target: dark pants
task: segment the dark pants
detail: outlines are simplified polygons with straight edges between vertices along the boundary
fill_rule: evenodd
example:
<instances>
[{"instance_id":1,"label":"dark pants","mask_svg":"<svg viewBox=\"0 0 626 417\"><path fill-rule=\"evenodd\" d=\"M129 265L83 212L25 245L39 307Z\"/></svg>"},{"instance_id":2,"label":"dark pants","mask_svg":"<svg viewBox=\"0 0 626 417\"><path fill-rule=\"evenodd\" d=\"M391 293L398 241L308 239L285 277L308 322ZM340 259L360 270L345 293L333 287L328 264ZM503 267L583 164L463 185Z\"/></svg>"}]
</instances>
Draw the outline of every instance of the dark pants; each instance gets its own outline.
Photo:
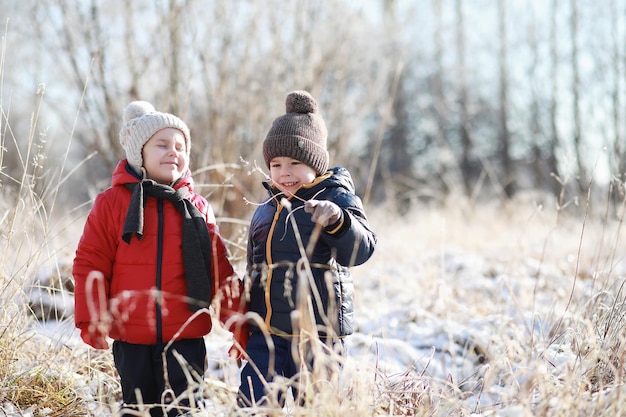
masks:
<instances>
[{"instance_id":1,"label":"dark pants","mask_svg":"<svg viewBox=\"0 0 626 417\"><path fill-rule=\"evenodd\" d=\"M181 414L186 410L173 410L166 414L164 405L172 401L189 388L189 382L179 362L174 356L174 351L181 355L186 362L185 367L192 370L191 375L196 379L195 372L202 378L205 370L206 348L203 338L176 341L169 347L165 355L166 366L164 368L163 353L167 344L140 345L117 341L113 343L113 354L115 365L120 376L124 406L133 409L138 409L137 405L141 404L150 405L158 405L150 408L150 415L154 417L173 416ZM190 401L186 399L177 403L183 407L189 407ZM162 395L166 389L170 389L174 392L168 395L163 400ZM141 397L137 397L136 390L140 391ZM122 414L122 416L128 416L136 414Z\"/></svg>"},{"instance_id":2,"label":"dark pants","mask_svg":"<svg viewBox=\"0 0 626 417\"><path fill-rule=\"evenodd\" d=\"M238 402L239 406L246 407L253 405L268 405L268 399L264 397L269 394L266 390L265 384L273 381L278 376L292 380L291 388L293 396L297 403L302 403L304 399L300 395L298 388L299 378L297 377L303 365L307 371L312 371L314 359L311 354L303 358L304 364L293 356L292 344L298 339L284 338L272 335L271 340L274 346L268 346L266 336L260 332L252 332L245 351L249 357L249 362L242 368ZM280 406L284 405L284 392L279 390L269 402L273 404L275 400ZM334 343L339 343L343 352L343 341Z\"/></svg>"}]
</instances>

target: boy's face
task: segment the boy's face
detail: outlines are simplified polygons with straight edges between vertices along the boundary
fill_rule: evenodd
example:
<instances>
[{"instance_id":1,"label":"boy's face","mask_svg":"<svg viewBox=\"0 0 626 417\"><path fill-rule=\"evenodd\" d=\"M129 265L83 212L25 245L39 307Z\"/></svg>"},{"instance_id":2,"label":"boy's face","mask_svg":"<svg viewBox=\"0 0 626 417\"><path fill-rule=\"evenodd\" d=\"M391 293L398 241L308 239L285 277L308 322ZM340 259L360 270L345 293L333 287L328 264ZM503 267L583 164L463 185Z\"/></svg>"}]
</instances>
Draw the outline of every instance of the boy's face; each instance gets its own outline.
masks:
<instances>
[{"instance_id":1,"label":"boy's face","mask_svg":"<svg viewBox=\"0 0 626 417\"><path fill-rule=\"evenodd\" d=\"M147 173L147 177L161 184L169 184L180 178L188 168L189 161L189 157L187 152L185 138L180 130L173 128L165 128L158 131L147 141L142 150L143 161L143 165Z\"/></svg>"},{"instance_id":2,"label":"boy's face","mask_svg":"<svg viewBox=\"0 0 626 417\"><path fill-rule=\"evenodd\" d=\"M294 194L299 187L303 185L312 183L315 179L317 175L315 170L309 166L295 159L288 157L275 157L270 162L270 177L274 185L288 196Z\"/></svg>"}]
</instances>

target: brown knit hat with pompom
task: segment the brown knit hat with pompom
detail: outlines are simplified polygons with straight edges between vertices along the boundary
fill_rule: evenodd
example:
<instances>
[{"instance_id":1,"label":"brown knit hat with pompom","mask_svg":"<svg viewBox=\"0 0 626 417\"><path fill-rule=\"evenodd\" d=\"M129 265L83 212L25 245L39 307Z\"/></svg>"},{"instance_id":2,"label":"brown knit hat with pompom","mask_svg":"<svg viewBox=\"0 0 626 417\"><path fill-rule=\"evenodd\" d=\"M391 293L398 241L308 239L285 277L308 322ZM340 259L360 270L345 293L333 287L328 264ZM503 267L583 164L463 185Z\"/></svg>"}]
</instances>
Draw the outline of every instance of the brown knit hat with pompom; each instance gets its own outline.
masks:
<instances>
[{"instance_id":1,"label":"brown knit hat with pompom","mask_svg":"<svg viewBox=\"0 0 626 417\"><path fill-rule=\"evenodd\" d=\"M285 101L287 113L275 119L270 128L263 143L263 156L269 169L270 161L275 157L290 157L300 161L313 168L319 175L327 171L329 162L329 155L326 147L327 141L327 131L323 118L318 114L317 103L310 93L303 91L293 91L288 94Z\"/></svg>"}]
</instances>

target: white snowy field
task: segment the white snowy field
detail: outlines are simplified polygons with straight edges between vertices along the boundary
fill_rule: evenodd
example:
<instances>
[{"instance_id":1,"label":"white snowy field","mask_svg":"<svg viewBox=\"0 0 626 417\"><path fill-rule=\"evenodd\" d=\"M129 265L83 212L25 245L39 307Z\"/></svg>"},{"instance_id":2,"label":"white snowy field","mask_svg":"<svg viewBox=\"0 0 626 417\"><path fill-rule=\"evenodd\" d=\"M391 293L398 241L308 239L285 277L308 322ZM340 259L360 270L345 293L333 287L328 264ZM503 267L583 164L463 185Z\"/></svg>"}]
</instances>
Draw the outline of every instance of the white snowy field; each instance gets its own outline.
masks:
<instances>
[{"instance_id":1,"label":"white snowy field","mask_svg":"<svg viewBox=\"0 0 626 417\"><path fill-rule=\"evenodd\" d=\"M623 378L623 294L619 291L626 275L625 248L621 222L609 215L586 215L584 207L571 208L560 213L553 207L538 207L534 201L519 201L504 208L499 205L476 208L419 209L403 218L378 209L369 213L371 224L380 239L374 257L365 265L353 268L356 289L355 312L357 331L345 341L350 354L335 388L340 399L335 407L307 411L288 406L278 413L289 415L344 415L349 412L372 415L502 416L625 415ZM90 349L79 340L70 320L40 324L21 318L21 306L4 304L0 312L0 412L0 416L112 415L117 399L118 389L110 352ZM225 355L231 343L229 332L217 331L207 337L209 369L205 377L208 399L194 415L230 415L234 410L231 401L238 382L238 366ZM13 283L0 282L0 290L12 288ZM71 306L64 294L61 302Z\"/></svg>"}]
</instances>

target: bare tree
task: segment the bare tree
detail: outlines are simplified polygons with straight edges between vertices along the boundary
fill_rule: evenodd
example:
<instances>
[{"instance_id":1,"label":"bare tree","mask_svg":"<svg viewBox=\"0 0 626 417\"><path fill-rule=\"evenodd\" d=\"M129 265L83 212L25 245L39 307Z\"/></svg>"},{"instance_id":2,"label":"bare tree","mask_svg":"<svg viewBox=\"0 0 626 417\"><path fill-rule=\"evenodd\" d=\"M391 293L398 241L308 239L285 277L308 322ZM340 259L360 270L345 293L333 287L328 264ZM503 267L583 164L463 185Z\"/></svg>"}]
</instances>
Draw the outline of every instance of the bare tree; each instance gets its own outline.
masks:
<instances>
[{"instance_id":1,"label":"bare tree","mask_svg":"<svg viewBox=\"0 0 626 417\"><path fill-rule=\"evenodd\" d=\"M622 178L626 176L626 149L622 149L622 153L618 154L620 157L619 171L622 175ZM618 78L624 78L626 71L626 42L623 42L622 59L622 75L618 76ZM624 134L626 135L626 98L624 101L624 109L623 107L625 117L623 117ZM626 4L624 7L623 20L626 21ZM617 11L615 14L618 15ZM617 60L617 57L614 58Z\"/></svg>"},{"instance_id":2,"label":"bare tree","mask_svg":"<svg viewBox=\"0 0 626 417\"><path fill-rule=\"evenodd\" d=\"M471 157L472 149L472 142L470 134L470 117L468 109L468 97L467 72L465 60L466 51L465 42L466 37L465 28L465 21L462 0L455 1L456 29L456 39L458 90L458 105L460 116L459 125L459 134L461 142L461 148L460 167L465 191L468 196L472 194L472 184L475 174L472 169Z\"/></svg>"},{"instance_id":3,"label":"bare tree","mask_svg":"<svg viewBox=\"0 0 626 417\"><path fill-rule=\"evenodd\" d=\"M94 0L6 0L23 13L15 27L27 46L17 60L6 59L5 84L31 83L30 92L41 82L47 83L42 108L54 115L38 126L60 126L73 143L70 156L74 163L93 154L71 190L95 191L109 184L111 170L124 153L117 140L124 106L133 99L151 100L157 108L177 113L189 123L193 139L192 168L202 193L208 196L223 217L246 218L252 208L243 201L263 198L260 170L265 170L260 145L273 119L284 112L284 96L292 89L310 89L329 128L329 149L333 163L350 167L358 187L376 177L373 186L385 190L382 174L406 181L402 192L417 195L427 187L445 193L463 192L471 197L495 190L509 196L527 183L513 181L534 155L538 188L547 181L558 190L560 183L547 177L546 170L560 181L567 155L577 155L576 173L585 185L590 139L609 132L614 169L621 175L626 169L624 141L624 57L623 28L625 0L611 0L610 26L617 35L613 38L590 19L608 19L608 14L590 14L594 2L577 0L553 0L549 3L497 1L490 10L477 10L492 1L472 2L433 0L420 7L395 0L363 3L340 0L287 2L280 0L234 2L226 0L110 1ZM9 135L28 126L29 109L35 108L41 96L31 95L11 101L11 112L2 120L3 174L23 165L23 143ZM537 19L527 12L530 4L548 12L549 35L531 33L531 39L523 40L527 25L506 25L514 17ZM611 119L583 119L583 109L593 106ZM373 203L384 201L386 192L371 193ZM482 81L494 68L496 83ZM415 28L415 16L425 18L423 28ZM611 77L591 77L608 67ZM612 99L599 103L594 95L603 93ZM549 88L529 91L527 82ZM529 97L529 105L521 107L519 98ZM592 67L586 65L586 56L594 57ZM10 102L5 87L2 104ZM493 188L482 187L488 177ZM594 48L598 41L611 47ZM478 12L486 19L474 19Z\"/></svg>"},{"instance_id":4,"label":"bare tree","mask_svg":"<svg viewBox=\"0 0 626 417\"><path fill-rule=\"evenodd\" d=\"M584 145L582 137L581 114L581 84L580 80L579 55L578 0L570 0L571 13L570 18L571 50L571 58L572 80L571 90L572 98L573 134L574 149L577 161L577 165L580 191L584 192L587 185L588 177L583 155L585 154Z\"/></svg>"},{"instance_id":5,"label":"bare tree","mask_svg":"<svg viewBox=\"0 0 626 417\"><path fill-rule=\"evenodd\" d=\"M450 143L449 132L452 124L450 106L444 90L444 77L446 73L444 65L444 52L446 48L443 37L444 30L443 17L443 0L431 0L432 7L434 16L432 74L429 79L430 83L430 94L432 98L432 116L435 120L436 129L433 133L432 144L428 137L428 133L425 133L425 146L435 146L439 154L435 166L428 166L428 174L432 173L439 178L439 182L432 181L432 176L429 184L436 192L446 196L449 192L469 193L466 182L466 177L461 169ZM461 81L465 80L464 73L458 77ZM459 82L458 89L462 88Z\"/></svg>"},{"instance_id":6,"label":"bare tree","mask_svg":"<svg viewBox=\"0 0 626 417\"><path fill-rule=\"evenodd\" d=\"M542 110L545 99L544 92L537 87L542 84L538 73L541 59L539 49L540 45L537 22L538 18L534 5L529 1L528 8L531 12L531 21L529 31L529 44L531 51L531 58L528 69L528 77L532 86L530 107L529 111L530 131L532 136L531 147L531 158L533 166L534 180L533 186L538 189L544 189L557 193L561 190L558 183L553 177L560 178L557 162L556 153L558 141L558 133L556 129L556 102L555 93L549 105L551 109L551 115L549 119L552 130L546 133L542 128ZM555 13L551 14L552 24L550 28L550 44L552 48L556 48L556 28ZM551 58L555 60L551 79L554 91L556 91L556 64L558 60L555 49L551 54ZM553 0L553 11L558 0Z\"/></svg>"},{"instance_id":7,"label":"bare tree","mask_svg":"<svg viewBox=\"0 0 626 417\"><path fill-rule=\"evenodd\" d=\"M558 30L557 23L557 17L560 9L559 4L559 0L551 0L550 17L551 21L550 28L550 84L551 88L550 95L549 123L550 123L549 145L550 165L552 169L552 173L556 179L560 179L559 170L557 164L556 152L559 146L560 138L558 127L559 99L558 98L558 78L560 62L558 50L559 43L557 37ZM554 192L560 192L560 186Z\"/></svg>"},{"instance_id":8,"label":"bare tree","mask_svg":"<svg viewBox=\"0 0 626 417\"><path fill-rule=\"evenodd\" d=\"M620 37L616 35L612 37L611 46L611 70L613 85L611 96L612 102L612 118L614 135L613 140L614 160L616 172L616 176L623 181L626 179L626 146L624 146L622 117L621 116L623 109L621 103L621 99L620 92L623 91L623 75L620 70L620 41L624 40ZM616 0L611 0L610 9L610 21L611 33L619 34L619 12Z\"/></svg>"},{"instance_id":9,"label":"bare tree","mask_svg":"<svg viewBox=\"0 0 626 417\"><path fill-rule=\"evenodd\" d=\"M504 0L498 0L498 27L499 49L498 59L499 63L499 100L498 131L499 161L502 167L503 173L503 177L502 181L505 195L510 198L514 192L514 179L512 162L510 152L510 145L511 139L508 124L509 98L508 45L507 40L506 9Z\"/></svg>"}]
</instances>

